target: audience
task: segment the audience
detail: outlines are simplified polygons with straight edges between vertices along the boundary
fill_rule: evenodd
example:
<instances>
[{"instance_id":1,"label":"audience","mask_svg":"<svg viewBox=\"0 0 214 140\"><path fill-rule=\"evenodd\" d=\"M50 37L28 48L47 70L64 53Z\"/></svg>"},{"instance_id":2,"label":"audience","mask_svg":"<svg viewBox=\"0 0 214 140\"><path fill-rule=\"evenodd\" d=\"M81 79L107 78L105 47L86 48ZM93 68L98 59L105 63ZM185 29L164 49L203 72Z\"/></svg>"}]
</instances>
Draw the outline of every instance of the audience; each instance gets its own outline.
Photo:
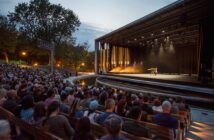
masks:
<instances>
[{"instance_id":1,"label":"audience","mask_svg":"<svg viewBox=\"0 0 214 140\"><path fill-rule=\"evenodd\" d=\"M130 113L130 117L135 121L125 121L124 125L123 126L123 130L127 132L136 136L143 137L149 138L147 137L149 137L149 133L147 128L140 123L141 121L142 112L140 107L139 106L135 106L131 109Z\"/></svg>"},{"instance_id":2,"label":"audience","mask_svg":"<svg viewBox=\"0 0 214 140\"><path fill-rule=\"evenodd\" d=\"M84 116L89 118L90 122L93 123L95 122L95 118L97 117L97 113L95 112L97 109L99 105L97 100L94 100L90 102L89 106L89 110L87 110L84 112Z\"/></svg>"},{"instance_id":3,"label":"audience","mask_svg":"<svg viewBox=\"0 0 214 140\"><path fill-rule=\"evenodd\" d=\"M91 128L90 121L88 117L84 117L80 119L77 126L75 135L74 136L72 140L95 140L94 136L91 134Z\"/></svg>"},{"instance_id":4,"label":"audience","mask_svg":"<svg viewBox=\"0 0 214 140\"><path fill-rule=\"evenodd\" d=\"M10 130L11 132L10 128L10 125L8 121L4 120L0 120L0 140L11 140Z\"/></svg>"},{"instance_id":5,"label":"audience","mask_svg":"<svg viewBox=\"0 0 214 140\"><path fill-rule=\"evenodd\" d=\"M30 122L32 120L34 109L33 110L34 105L34 101L32 96L30 95L26 95L28 96L23 97L23 99L21 103L22 107L20 114L21 119L25 121Z\"/></svg>"},{"instance_id":6,"label":"audience","mask_svg":"<svg viewBox=\"0 0 214 140\"><path fill-rule=\"evenodd\" d=\"M68 94L64 93L63 94L62 93L60 97L61 99L60 108L60 112L67 113L68 114L69 113L70 105L68 103Z\"/></svg>"},{"instance_id":7,"label":"audience","mask_svg":"<svg viewBox=\"0 0 214 140\"><path fill-rule=\"evenodd\" d=\"M39 102L35 104L34 109L32 120L30 122L31 124L37 126L38 127L42 127L42 124L43 122L46 118L46 111L45 106L43 102Z\"/></svg>"},{"instance_id":8,"label":"audience","mask_svg":"<svg viewBox=\"0 0 214 140\"><path fill-rule=\"evenodd\" d=\"M115 101L112 99L107 99L105 103L105 110L106 108L105 112L104 112L98 116L96 122L101 125L103 126L104 124L105 119L109 116L116 113L112 112L114 111L115 105Z\"/></svg>"},{"instance_id":9,"label":"audience","mask_svg":"<svg viewBox=\"0 0 214 140\"><path fill-rule=\"evenodd\" d=\"M56 101L55 96L54 88L53 90L52 88L48 90L47 94L48 98L46 99L44 103L45 103L46 108L54 101Z\"/></svg>"},{"instance_id":10,"label":"audience","mask_svg":"<svg viewBox=\"0 0 214 140\"><path fill-rule=\"evenodd\" d=\"M163 112L160 100L159 99L155 99L154 102L154 104L152 108L154 112Z\"/></svg>"},{"instance_id":11,"label":"audience","mask_svg":"<svg viewBox=\"0 0 214 140\"><path fill-rule=\"evenodd\" d=\"M168 101L164 101L162 104L163 113L157 114L153 116L153 122L157 124L165 127L174 129L174 130L178 128L178 120L176 118L172 117L170 113L171 109L171 103Z\"/></svg>"},{"instance_id":12,"label":"audience","mask_svg":"<svg viewBox=\"0 0 214 140\"><path fill-rule=\"evenodd\" d=\"M127 140L127 138L124 138L126 137L120 135L120 133L122 126L123 120L122 122L121 118L116 115L110 115L105 119L104 123L104 127L107 134L105 136L101 137L101 139L99 140Z\"/></svg>"},{"instance_id":13,"label":"audience","mask_svg":"<svg viewBox=\"0 0 214 140\"><path fill-rule=\"evenodd\" d=\"M125 108L126 102L126 97L124 94L121 99L119 101L117 105L117 111L118 115L123 116L125 116L126 112Z\"/></svg>"},{"instance_id":14,"label":"audience","mask_svg":"<svg viewBox=\"0 0 214 140\"><path fill-rule=\"evenodd\" d=\"M15 113L15 110L17 106L16 100L17 96L17 92L14 90L9 90L7 93L7 98L4 102L2 106L4 108L8 110L13 113Z\"/></svg>"},{"instance_id":15,"label":"audience","mask_svg":"<svg viewBox=\"0 0 214 140\"><path fill-rule=\"evenodd\" d=\"M81 106L80 105L80 99L78 98L77 97L73 103L71 110L71 116L78 118L82 118L84 115L84 113Z\"/></svg>"},{"instance_id":16,"label":"audience","mask_svg":"<svg viewBox=\"0 0 214 140\"><path fill-rule=\"evenodd\" d=\"M78 85L72 85L68 82L63 82L65 74L61 73L50 74L41 70L35 69L21 68L11 65L0 65L1 70L0 75L0 105L25 121L35 126L42 127L46 130L59 137L66 140L71 139L77 140L86 139L92 140L96 138L90 133L91 125L97 123L105 128L107 135L102 137L101 140L126 140L126 138L120 135L121 129L135 136L150 138L149 130L145 126L141 124L141 120L148 121L147 117L154 114L153 119L154 123L168 128L177 129L178 125L177 119L173 118L170 112L175 114L179 111L184 111L188 109L184 103L183 99L181 97L177 97L175 102L173 98L169 98L169 101L163 101L161 96L150 97L143 93L138 94L127 92L125 93L118 90L113 90L112 88L100 87L82 87ZM78 118L79 120L75 133L67 118L63 116L66 114ZM0 139L7 140L6 133L0 132ZM128 117L132 118L124 121L119 116ZM60 111L64 115L60 115L59 115ZM1 125L0 130L2 130Z\"/></svg>"},{"instance_id":17,"label":"audience","mask_svg":"<svg viewBox=\"0 0 214 140\"><path fill-rule=\"evenodd\" d=\"M1 88L0 91L0 108L3 104L5 100L6 102L6 93L7 91L5 89Z\"/></svg>"},{"instance_id":18,"label":"audience","mask_svg":"<svg viewBox=\"0 0 214 140\"><path fill-rule=\"evenodd\" d=\"M57 101L54 101L48 106L47 111L47 118L44 122L44 128L57 136L63 138L65 140L70 140L71 138L74 134L74 129L70 126L69 122L65 116L59 115L59 111L60 105Z\"/></svg>"}]
</instances>

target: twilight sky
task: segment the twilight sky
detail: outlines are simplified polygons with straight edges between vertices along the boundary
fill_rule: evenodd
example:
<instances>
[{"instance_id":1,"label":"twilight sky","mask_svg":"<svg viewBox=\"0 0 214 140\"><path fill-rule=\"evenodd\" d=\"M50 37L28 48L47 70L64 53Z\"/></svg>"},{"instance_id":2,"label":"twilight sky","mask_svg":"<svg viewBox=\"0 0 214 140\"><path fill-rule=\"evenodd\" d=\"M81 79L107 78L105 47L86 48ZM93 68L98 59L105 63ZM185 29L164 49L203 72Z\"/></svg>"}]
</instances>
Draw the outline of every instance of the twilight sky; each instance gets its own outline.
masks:
<instances>
[{"instance_id":1,"label":"twilight sky","mask_svg":"<svg viewBox=\"0 0 214 140\"><path fill-rule=\"evenodd\" d=\"M50 0L51 3L60 4L64 7L73 10L74 12L79 18L82 24L81 25L78 32L74 33L77 38L77 43L88 42L90 46L90 50L94 50L94 39L105 34L109 32L125 25L146 15L163 7L177 0ZM21 2L28 2L31 0L0 0L0 14L7 15L8 11L13 12L15 5Z\"/></svg>"}]
</instances>

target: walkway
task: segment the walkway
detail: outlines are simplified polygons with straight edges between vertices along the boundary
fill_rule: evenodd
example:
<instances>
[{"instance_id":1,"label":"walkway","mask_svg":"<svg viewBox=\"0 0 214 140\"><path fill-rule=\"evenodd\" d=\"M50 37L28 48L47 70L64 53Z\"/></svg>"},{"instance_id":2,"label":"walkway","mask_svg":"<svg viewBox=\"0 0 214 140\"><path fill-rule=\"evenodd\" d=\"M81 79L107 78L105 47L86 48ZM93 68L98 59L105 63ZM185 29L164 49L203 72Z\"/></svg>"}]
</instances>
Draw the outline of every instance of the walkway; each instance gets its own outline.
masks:
<instances>
[{"instance_id":1,"label":"walkway","mask_svg":"<svg viewBox=\"0 0 214 140\"><path fill-rule=\"evenodd\" d=\"M191 108L192 121L193 121L190 128L188 133L187 134L186 140L214 140L214 111L208 110L203 109Z\"/></svg>"}]
</instances>

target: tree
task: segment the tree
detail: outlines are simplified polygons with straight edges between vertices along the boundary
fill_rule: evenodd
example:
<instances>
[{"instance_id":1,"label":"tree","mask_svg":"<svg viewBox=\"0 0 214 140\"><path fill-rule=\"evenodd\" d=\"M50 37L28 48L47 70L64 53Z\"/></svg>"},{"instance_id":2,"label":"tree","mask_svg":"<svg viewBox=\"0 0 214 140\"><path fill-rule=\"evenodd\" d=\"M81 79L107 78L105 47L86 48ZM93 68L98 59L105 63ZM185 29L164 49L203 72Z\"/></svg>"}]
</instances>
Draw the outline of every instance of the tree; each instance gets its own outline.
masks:
<instances>
[{"instance_id":1,"label":"tree","mask_svg":"<svg viewBox=\"0 0 214 140\"><path fill-rule=\"evenodd\" d=\"M16 26L20 32L21 33L25 36L33 41L43 40L55 43L55 45L59 45L61 42L66 40L69 38L71 38L72 34L80 24L78 17L74 14L72 10L66 9L64 8L60 5L51 4L48 0L32 0L29 4L27 3L20 3L15 7L15 11L14 13L10 13L9 16L11 22L16 24Z\"/></svg>"},{"instance_id":2,"label":"tree","mask_svg":"<svg viewBox=\"0 0 214 140\"><path fill-rule=\"evenodd\" d=\"M5 63L8 63L9 62L8 53L14 53L16 48L17 37L17 33L15 29L15 26L11 24L10 23L7 17L0 15L0 52L4 55L5 59Z\"/></svg>"},{"instance_id":3,"label":"tree","mask_svg":"<svg viewBox=\"0 0 214 140\"><path fill-rule=\"evenodd\" d=\"M88 52L88 53L85 59L85 67L82 69L85 71L90 71L90 72L94 71L94 65L95 51L91 51L93 52Z\"/></svg>"},{"instance_id":4,"label":"tree","mask_svg":"<svg viewBox=\"0 0 214 140\"><path fill-rule=\"evenodd\" d=\"M79 44L75 46L68 42L63 43L60 47L58 47L56 52L56 56L60 56L62 62L65 67L68 67L74 69L72 70L78 71L80 69L81 63L85 61L85 59L88 54L88 45L87 43Z\"/></svg>"}]
</instances>

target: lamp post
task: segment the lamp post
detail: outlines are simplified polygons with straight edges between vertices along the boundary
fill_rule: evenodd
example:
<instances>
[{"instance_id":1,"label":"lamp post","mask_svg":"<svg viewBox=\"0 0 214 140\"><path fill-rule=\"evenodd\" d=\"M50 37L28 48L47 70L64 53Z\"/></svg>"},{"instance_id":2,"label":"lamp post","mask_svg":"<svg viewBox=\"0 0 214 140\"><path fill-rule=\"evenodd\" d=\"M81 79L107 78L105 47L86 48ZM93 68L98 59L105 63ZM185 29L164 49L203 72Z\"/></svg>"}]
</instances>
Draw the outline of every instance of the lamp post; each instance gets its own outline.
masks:
<instances>
[{"instance_id":1,"label":"lamp post","mask_svg":"<svg viewBox=\"0 0 214 140\"><path fill-rule=\"evenodd\" d=\"M26 56L27 56L27 52L25 51L23 51L22 50L21 55L23 58ZM19 64L21 65L21 58ZM22 60L24 61L24 59Z\"/></svg>"},{"instance_id":2,"label":"lamp post","mask_svg":"<svg viewBox=\"0 0 214 140\"><path fill-rule=\"evenodd\" d=\"M28 54L24 51L20 54L22 54L22 56L26 56Z\"/></svg>"},{"instance_id":3,"label":"lamp post","mask_svg":"<svg viewBox=\"0 0 214 140\"><path fill-rule=\"evenodd\" d=\"M54 61L55 47L53 43L46 41L40 41L39 45L38 46L38 47L46 49L50 51L51 55L50 60L51 58L50 63L51 69L51 73L54 73Z\"/></svg>"}]
</instances>

